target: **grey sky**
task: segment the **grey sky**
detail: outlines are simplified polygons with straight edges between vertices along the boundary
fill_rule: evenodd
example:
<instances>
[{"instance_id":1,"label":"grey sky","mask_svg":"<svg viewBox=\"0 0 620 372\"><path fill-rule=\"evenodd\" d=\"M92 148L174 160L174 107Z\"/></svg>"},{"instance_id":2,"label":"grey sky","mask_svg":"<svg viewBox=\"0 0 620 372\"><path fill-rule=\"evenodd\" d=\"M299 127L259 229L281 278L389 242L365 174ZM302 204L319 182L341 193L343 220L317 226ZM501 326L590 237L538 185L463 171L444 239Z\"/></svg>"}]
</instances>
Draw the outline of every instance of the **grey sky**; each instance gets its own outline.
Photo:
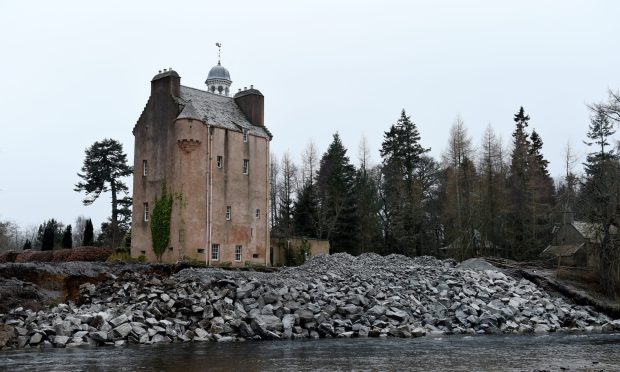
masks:
<instances>
[{"instance_id":1,"label":"grey sky","mask_svg":"<svg viewBox=\"0 0 620 372\"><path fill-rule=\"evenodd\" d=\"M38 224L51 216L69 225L79 214L92 217L96 227L110 214L108 194L88 208L81 205L81 195L73 191L86 147L105 137L120 139L132 162L133 142L132 129L148 98L151 78L162 68L172 67L182 76L181 84L203 89L208 70L217 62L216 41L223 42L222 64L230 70L234 90L252 84L265 95L265 120L274 137L270 149L279 156L289 148L296 160L311 138L322 154L337 129L354 160L360 139L366 135L376 164L383 134L405 108L419 127L423 143L437 159L447 143L447 132L459 113L477 145L488 122L508 143L513 127L512 116L522 104L531 117L530 126L541 134L553 176L562 173L562 150L569 139L582 156L586 150L581 142L587 129L589 114L584 104L605 99L607 88L620 89L619 1L228 1L114 1L88 2L0 0L0 69L3 73L0 105L0 219L12 219L22 225Z\"/></svg>"}]
</instances>

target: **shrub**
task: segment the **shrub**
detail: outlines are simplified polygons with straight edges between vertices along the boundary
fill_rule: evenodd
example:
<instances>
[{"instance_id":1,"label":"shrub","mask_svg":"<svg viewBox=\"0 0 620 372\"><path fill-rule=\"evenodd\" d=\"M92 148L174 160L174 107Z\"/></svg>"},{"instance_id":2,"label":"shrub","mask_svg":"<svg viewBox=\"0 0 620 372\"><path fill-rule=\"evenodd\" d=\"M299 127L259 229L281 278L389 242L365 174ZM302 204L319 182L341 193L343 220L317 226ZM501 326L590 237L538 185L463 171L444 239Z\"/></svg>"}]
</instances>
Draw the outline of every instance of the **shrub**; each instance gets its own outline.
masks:
<instances>
[{"instance_id":1,"label":"shrub","mask_svg":"<svg viewBox=\"0 0 620 372\"><path fill-rule=\"evenodd\" d=\"M13 262L15 262L16 259L19 254L19 252L10 250L8 251L7 251L0 253L0 263Z\"/></svg>"},{"instance_id":2,"label":"shrub","mask_svg":"<svg viewBox=\"0 0 620 372\"><path fill-rule=\"evenodd\" d=\"M72 251L70 250L72 249L63 249L59 250L56 250L52 251L52 261L55 262L66 262L70 256Z\"/></svg>"},{"instance_id":3,"label":"shrub","mask_svg":"<svg viewBox=\"0 0 620 372\"><path fill-rule=\"evenodd\" d=\"M70 261L97 261L102 262L107 260L107 259L113 252L112 248L100 247L85 246L83 247L79 247L71 250L71 254L67 260Z\"/></svg>"},{"instance_id":4,"label":"shrub","mask_svg":"<svg viewBox=\"0 0 620 372\"><path fill-rule=\"evenodd\" d=\"M15 262L51 262L53 257L53 251L36 251L30 250L21 253L16 257Z\"/></svg>"}]
</instances>

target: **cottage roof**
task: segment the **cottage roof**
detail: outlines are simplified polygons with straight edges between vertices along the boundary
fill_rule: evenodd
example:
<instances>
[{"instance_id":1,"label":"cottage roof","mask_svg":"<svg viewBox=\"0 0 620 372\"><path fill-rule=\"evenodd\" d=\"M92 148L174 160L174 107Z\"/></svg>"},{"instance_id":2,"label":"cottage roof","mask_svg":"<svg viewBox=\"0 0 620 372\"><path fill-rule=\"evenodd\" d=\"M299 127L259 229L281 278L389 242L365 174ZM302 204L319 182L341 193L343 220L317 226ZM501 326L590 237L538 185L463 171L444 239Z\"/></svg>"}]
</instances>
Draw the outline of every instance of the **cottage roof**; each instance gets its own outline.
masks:
<instances>
[{"instance_id":1,"label":"cottage roof","mask_svg":"<svg viewBox=\"0 0 620 372\"><path fill-rule=\"evenodd\" d=\"M595 243L600 241L600 236L598 236L601 229L600 227L601 225L597 223L593 223L577 221L573 221L572 225L584 238L590 241ZM614 235L618 234L618 229L614 226L610 226L610 234Z\"/></svg>"},{"instance_id":2,"label":"cottage roof","mask_svg":"<svg viewBox=\"0 0 620 372\"><path fill-rule=\"evenodd\" d=\"M270 138L271 136L267 129L263 127L254 125L250 123L236 103L233 98L185 86L180 86L180 97L177 97L179 101L184 107L177 119L183 118L201 120L213 126L239 131L246 129L248 133L256 136Z\"/></svg>"},{"instance_id":3,"label":"cottage roof","mask_svg":"<svg viewBox=\"0 0 620 372\"><path fill-rule=\"evenodd\" d=\"M556 246L548 246L540 255L545 255L559 257L564 257L571 256L578 252L582 248L584 247L584 243L576 244Z\"/></svg>"}]
</instances>

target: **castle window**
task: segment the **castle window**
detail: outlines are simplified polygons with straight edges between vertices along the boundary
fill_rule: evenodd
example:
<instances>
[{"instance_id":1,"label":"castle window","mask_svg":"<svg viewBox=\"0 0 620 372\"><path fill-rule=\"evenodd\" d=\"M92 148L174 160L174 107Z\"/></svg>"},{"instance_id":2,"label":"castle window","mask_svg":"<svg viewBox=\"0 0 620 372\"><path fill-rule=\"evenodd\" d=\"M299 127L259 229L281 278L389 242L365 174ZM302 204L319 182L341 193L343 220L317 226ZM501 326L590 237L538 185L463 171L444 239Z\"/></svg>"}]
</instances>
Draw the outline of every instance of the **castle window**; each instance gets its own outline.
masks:
<instances>
[{"instance_id":1,"label":"castle window","mask_svg":"<svg viewBox=\"0 0 620 372\"><path fill-rule=\"evenodd\" d=\"M227 206L226 208L226 212L225 216L226 220L231 220L231 214L232 214L231 210L231 206Z\"/></svg>"},{"instance_id":2,"label":"castle window","mask_svg":"<svg viewBox=\"0 0 620 372\"><path fill-rule=\"evenodd\" d=\"M237 245L235 248L235 261L240 262L242 257L242 247L241 245Z\"/></svg>"},{"instance_id":3,"label":"castle window","mask_svg":"<svg viewBox=\"0 0 620 372\"><path fill-rule=\"evenodd\" d=\"M248 142L248 131L245 129L243 129L243 142Z\"/></svg>"},{"instance_id":4,"label":"castle window","mask_svg":"<svg viewBox=\"0 0 620 372\"><path fill-rule=\"evenodd\" d=\"M222 168L222 163L223 161L222 156L217 156L216 163L217 168Z\"/></svg>"},{"instance_id":5,"label":"castle window","mask_svg":"<svg viewBox=\"0 0 620 372\"><path fill-rule=\"evenodd\" d=\"M247 175L249 172L249 161L248 159L244 159L243 162L243 174Z\"/></svg>"},{"instance_id":6,"label":"castle window","mask_svg":"<svg viewBox=\"0 0 620 372\"><path fill-rule=\"evenodd\" d=\"M148 203L143 203L143 217L145 222L148 222L149 220L149 208Z\"/></svg>"},{"instance_id":7,"label":"castle window","mask_svg":"<svg viewBox=\"0 0 620 372\"><path fill-rule=\"evenodd\" d=\"M205 251L204 248L199 248L198 250L197 248L197 253L202 254L204 254Z\"/></svg>"},{"instance_id":8,"label":"castle window","mask_svg":"<svg viewBox=\"0 0 620 372\"><path fill-rule=\"evenodd\" d=\"M211 260L213 261L217 261L219 260L220 252L220 245L218 244L212 244L211 251Z\"/></svg>"},{"instance_id":9,"label":"castle window","mask_svg":"<svg viewBox=\"0 0 620 372\"><path fill-rule=\"evenodd\" d=\"M255 217L256 219L260 219L260 209L256 209L255 213Z\"/></svg>"},{"instance_id":10,"label":"castle window","mask_svg":"<svg viewBox=\"0 0 620 372\"><path fill-rule=\"evenodd\" d=\"M148 173L147 160L143 160L143 176L147 176Z\"/></svg>"}]
</instances>

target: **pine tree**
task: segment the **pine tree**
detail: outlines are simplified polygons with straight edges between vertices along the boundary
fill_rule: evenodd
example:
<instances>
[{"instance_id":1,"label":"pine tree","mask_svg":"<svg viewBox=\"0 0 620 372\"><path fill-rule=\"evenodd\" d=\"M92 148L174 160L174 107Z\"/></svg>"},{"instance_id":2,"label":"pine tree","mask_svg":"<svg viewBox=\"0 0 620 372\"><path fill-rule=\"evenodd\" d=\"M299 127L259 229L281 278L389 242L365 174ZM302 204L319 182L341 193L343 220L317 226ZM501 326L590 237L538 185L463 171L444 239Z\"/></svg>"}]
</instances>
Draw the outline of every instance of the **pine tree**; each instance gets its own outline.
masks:
<instances>
[{"instance_id":1,"label":"pine tree","mask_svg":"<svg viewBox=\"0 0 620 372\"><path fill-rule=\"evenodd\" d=\"M62 236L62 242L61 244L62 248L68 249L72 248L72 226L68 225L65 229Z\"/></svg>"},{"instance_id":2,"label":"pine tree","mask_svg":"<svg viewBox=\"0 0 620 372\"><path fill-rule=\"evenodd\" d=\"M351 165L338 133L334 133L332 142L321 159L317 179L317 186L319 205L319 233L321 237L329 240L332 252L342 252L357 253L356 229L355 202L354 186L355 168Z\"/></svg>"},{"instance_id":3,"label":"pine tree","mask_svg":"<svg viewBox=\"0 0 620 372\"><path fill-rule=\"evenodd\" d=\"M86 191L86 197L83 201L84 205L91 205L104 192L110 191L112 199L111 203L112 207L111 219L112 229L112 242L113 248L121 242L119 231L119 222L125 222L128 215L128 206L131 205L131 198L127 197L119 198L119 193L128 194L128 189L122 178L132 175L132 167L127 165L127 158L123 150L121 143L112 139L105 139L99 142L95 142L90 148L86 149L84 163L78 176L83 180L77 183L74 190L78 192Z\"/></svg>"},{"instance_id":4,"label":"pine tree","mask_svg":"<svg viewBox=\"0 0 620 372\"><path fill-rule=\"evenodd\" d=\"M87 219L85 225L84 229L82 246L93 246L94 242L94 228L91 219Z\"/></svg>"},{"instance_id":5,"label":"pine tree","mask_svg":"<svg viewBox=\"0 0 620 372\"><path fill-rule=\"evenodd\" d=\"M32 248L32 244L30 240L28 239L27 238L24 244L22 249L25 250L33 249Z\"/></svg>"}]
</instances>

